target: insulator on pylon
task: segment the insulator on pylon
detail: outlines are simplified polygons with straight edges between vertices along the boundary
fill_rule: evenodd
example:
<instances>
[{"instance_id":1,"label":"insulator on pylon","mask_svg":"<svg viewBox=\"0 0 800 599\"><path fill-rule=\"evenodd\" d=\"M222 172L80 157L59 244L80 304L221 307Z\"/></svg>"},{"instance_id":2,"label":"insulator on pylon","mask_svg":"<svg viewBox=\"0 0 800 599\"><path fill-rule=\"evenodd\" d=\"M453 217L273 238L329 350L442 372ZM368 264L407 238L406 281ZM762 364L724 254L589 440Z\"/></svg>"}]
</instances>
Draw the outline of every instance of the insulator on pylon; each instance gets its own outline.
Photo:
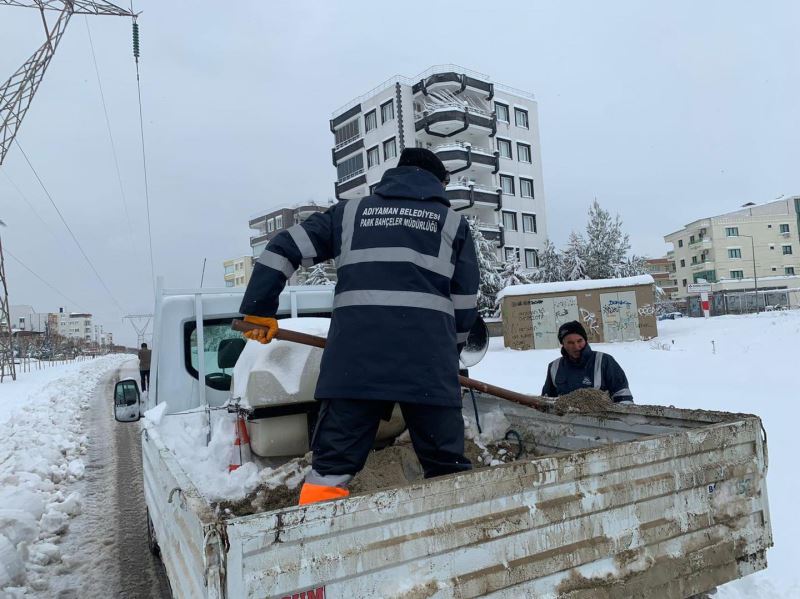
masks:
<instances>
[{"instance_id":1,"label":"insulator on pylon","mask_svg":"<svg viewBox=\"0 0 800 599\"><path fill-rule=\"evenodd\" d=\"M133 53L134 57L138 59L140 55L139 46L139 28L138 24L135 20L132 25L133 25Z\"/></svg>"}]
</instances>

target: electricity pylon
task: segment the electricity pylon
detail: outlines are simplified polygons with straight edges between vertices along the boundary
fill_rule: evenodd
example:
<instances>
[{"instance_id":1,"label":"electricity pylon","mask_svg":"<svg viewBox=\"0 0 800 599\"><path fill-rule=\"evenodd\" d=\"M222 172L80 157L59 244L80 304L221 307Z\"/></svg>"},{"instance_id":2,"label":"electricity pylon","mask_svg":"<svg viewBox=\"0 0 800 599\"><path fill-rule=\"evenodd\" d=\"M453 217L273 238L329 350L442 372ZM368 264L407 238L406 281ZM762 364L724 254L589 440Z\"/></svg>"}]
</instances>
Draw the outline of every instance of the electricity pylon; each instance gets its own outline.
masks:
<instances>
[{"instance_id":1,"label":"electricity pylon","mask_svg":"<svg viewBox=\"0 0 800 599\"><path fill-rule=\"evenodd\" d=\"M130 11L103 0L0 0L0 5L20 6L39 9L46 34L46 40L32 56L4 83L0 87L0 165L1 165L17 133L47 68L70 20L73 15L96 15L129 16L135 19L137 15ZM59 12L58 17L52 26L47 23L46 11Z\"/></svg>"},{"instance_id":2,"label":"electricity pylon","mask_svg":"<svg viewBox=\"0 0 800 599\"><path fill-rule=\"evenodd\" d=\"M4 259L2 247L2 239L0 239L0 280L2 283L2 290L0 290L0 383L7 376L11 376L12 380L16 380L15 363L15 359L13 351L13 340L12 325L10 313L4 265ZM0 226L5 226L4 222L0 219Z\"/></svg>"},{"instance_id":3,"label":"electricity pylon","mask_svg":"<svg viewBox=\"0 0 800 599\"><path fill-rule=\"evenodd\" d=\"M137 314L133 315L127 315L122 318L129 320L137 333L137 347L140 347L143 342L144 342L147 330L152 318L153 314ZM142 321L144 321L144 326L140 325Z\"/></svg>"}]
</instances>

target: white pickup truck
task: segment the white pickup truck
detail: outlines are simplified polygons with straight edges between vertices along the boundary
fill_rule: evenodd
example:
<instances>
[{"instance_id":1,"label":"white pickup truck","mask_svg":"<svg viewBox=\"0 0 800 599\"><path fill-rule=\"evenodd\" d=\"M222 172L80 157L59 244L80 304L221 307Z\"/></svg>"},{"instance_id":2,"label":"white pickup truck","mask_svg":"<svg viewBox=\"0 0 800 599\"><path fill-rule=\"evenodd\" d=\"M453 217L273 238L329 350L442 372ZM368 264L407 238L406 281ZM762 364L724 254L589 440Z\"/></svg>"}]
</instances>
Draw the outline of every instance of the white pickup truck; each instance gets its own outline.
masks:
<instances>
[{"instance_id":1,"label":"white pickup truck","mask_svg":"<svg viewBox=\"0 0 800 599\"><path fill-rule=\"evenodd\" d=\"M766 551L772 544L766 484L767 437L757 416L638 405L613 406L602 413L549 414L480 394L477 408L482 414L501 408L529 451L516 461L334 501L239 516L230 515L203 496L168 446L145 418L142 432L144 481L152 548L160 551L175 598L208 598L313 599L467 597L641 597L682 598L697 595L766 567ZM223 338L237 312L242 295L225 290L158 290L155 316L151 391L143 410L165 402L171 414L209 405L221 406L230 399L230 378L205 340ZM279 301L281 315L324 315L330 311L332 287L288 287Z\"/></svg>"}]
</instances>

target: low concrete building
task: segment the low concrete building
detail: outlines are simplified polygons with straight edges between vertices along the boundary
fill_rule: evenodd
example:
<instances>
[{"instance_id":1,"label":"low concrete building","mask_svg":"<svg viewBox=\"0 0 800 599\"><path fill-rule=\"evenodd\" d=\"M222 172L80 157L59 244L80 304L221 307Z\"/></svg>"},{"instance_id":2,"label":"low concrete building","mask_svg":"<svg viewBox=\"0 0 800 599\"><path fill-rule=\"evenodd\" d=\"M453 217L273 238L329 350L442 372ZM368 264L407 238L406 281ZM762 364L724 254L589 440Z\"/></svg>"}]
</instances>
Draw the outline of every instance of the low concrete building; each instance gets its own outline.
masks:
<instances>
[{"instance_id":1,"label":"low concrete building","mask_svg":"<svg viewBox=\"0 0 800 599\"><path fill-rule=\"evenodd\" d=\"M501 304L504 342L505 347L523 350L532 349L556 348L560 346L557 336L558 329L563 323L578 320L586 328L589 343L639 340L657 337L654 289L654 278L648 274L628 278L571 281L511 286L498 293L498 300Z\"/></svg>"}]
</instances>

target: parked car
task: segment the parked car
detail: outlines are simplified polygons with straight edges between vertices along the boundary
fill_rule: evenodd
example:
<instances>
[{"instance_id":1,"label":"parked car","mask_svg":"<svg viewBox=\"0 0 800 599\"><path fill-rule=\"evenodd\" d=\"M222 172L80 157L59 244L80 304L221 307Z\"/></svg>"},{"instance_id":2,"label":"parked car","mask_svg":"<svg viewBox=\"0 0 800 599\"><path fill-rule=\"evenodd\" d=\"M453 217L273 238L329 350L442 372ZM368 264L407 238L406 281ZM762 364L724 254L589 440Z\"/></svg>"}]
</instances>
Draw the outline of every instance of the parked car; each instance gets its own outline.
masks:
<instances>
[{"instance_id":1,"label":"parked car","mask_svg":"<svg viewBox=\"0 0 800 599\"><path fill-rule=\"evenodd\" d=\"M657 319L660 320L666 320L668 319L673 320L684 317L684 314L676 311L677 312L671 312L659 315Z\"/></svg>"}]
</instances>

